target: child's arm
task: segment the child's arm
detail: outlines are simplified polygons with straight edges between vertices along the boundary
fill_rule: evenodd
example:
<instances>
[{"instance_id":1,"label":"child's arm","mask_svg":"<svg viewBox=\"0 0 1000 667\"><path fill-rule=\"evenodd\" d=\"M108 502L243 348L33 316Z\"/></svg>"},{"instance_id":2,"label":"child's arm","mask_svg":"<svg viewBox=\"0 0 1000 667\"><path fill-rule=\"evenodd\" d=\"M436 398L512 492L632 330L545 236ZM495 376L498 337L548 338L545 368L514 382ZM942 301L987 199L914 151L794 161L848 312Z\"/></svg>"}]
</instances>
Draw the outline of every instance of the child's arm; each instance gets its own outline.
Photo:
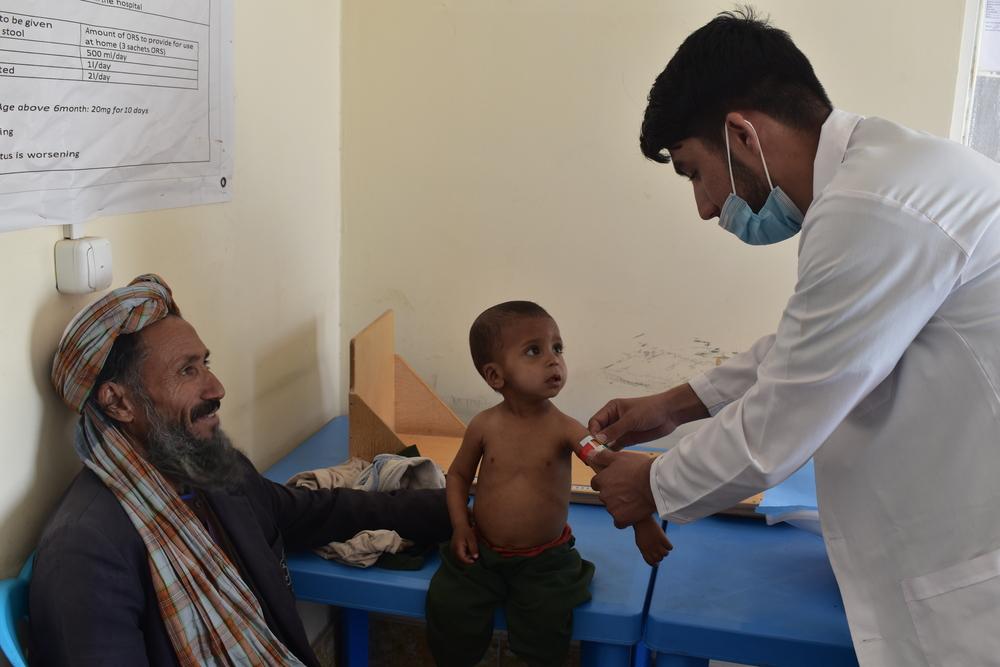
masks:
<instances>
[{"instance_id":1,"label":"child's arm","mask_svg":"<svg viewBox=\"0 0 1000 667\"><path fill-rule=\"evenodd\" d=\"M635 541L645 561L651 565L656 565L666 556L673 547L659 523L652 515L633 525ZM586 442L590 436L589 432L575 420L571 420L572 424L570 444L574 453L590 467L598 473L600 469L590 463L591 459L597 448L601 446L595 442Z\"/></svg>"},{"instance_id":2,"label":"child's arm","mask_svg":"<svg viewBox=\"0 0 1000 667\"><path fill-rule=\"evenodd\" d=\"M468 503L469 491L475 476L475 472L483 453L482 419L478 416L469 423L459 450L448 471L446 478L446 496L449 515L453 530L451 548L456 558L461 562L468 565L472 564L479 558L477 539L469 518Z\"/></svg>"}]
</instances>

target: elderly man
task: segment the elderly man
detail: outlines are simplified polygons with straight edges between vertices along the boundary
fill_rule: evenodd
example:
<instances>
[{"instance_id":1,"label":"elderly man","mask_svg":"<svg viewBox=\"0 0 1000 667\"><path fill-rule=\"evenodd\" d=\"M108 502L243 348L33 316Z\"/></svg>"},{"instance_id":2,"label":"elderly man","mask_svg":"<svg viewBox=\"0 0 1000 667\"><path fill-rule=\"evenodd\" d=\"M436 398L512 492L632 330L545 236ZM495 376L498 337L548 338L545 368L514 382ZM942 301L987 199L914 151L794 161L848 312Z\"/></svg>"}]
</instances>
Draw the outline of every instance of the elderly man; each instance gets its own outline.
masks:
<instances>
[{"instance_id":1,"label":"elderly man","mask_svg":"<svg viewBox=\"0 0 1000 667\"><path fill-rule=\"evenodd\" d=\"M59 395L80 415L75 447L84 465L44 532L38 549L30 594L32 665L318 665L296 611L284 557L285 549L301 549L345 539L363 529L388 528L420 543L445 540L451 530L442 491L371 493L349 490L304 491L275 484L261 477L221 430L217 413L225 389L209 368L209 353L191 325L182 319L168 287L159 277L145 274L86 308L68 325L54 360L52 378Z\"/></svg>"}]
</instances>

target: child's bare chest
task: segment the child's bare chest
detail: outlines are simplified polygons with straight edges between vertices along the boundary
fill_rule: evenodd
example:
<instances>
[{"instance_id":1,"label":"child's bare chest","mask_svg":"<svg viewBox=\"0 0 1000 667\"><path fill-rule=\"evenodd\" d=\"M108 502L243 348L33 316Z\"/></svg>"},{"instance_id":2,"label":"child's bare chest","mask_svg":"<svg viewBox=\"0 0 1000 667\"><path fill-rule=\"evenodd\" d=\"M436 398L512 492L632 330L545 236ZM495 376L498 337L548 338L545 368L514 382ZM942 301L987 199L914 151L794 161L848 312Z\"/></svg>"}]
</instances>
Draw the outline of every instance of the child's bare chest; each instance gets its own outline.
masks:
<instances>
[{"instance_id":1,"label":"child's bare chest","mask_svg":"<svg viewBox=\"0 0 1000 667\"><path fill-rule=\"evenodd\" d=\"M549 428L528 428L518 425L499 428L485 439L482 461L484 471L487 467L494 473L514 474L519 472L535 474L542 473L547 469L551 473L560 468L569 466L570 452L562 432Z\"/></svg>"}]
</instances>

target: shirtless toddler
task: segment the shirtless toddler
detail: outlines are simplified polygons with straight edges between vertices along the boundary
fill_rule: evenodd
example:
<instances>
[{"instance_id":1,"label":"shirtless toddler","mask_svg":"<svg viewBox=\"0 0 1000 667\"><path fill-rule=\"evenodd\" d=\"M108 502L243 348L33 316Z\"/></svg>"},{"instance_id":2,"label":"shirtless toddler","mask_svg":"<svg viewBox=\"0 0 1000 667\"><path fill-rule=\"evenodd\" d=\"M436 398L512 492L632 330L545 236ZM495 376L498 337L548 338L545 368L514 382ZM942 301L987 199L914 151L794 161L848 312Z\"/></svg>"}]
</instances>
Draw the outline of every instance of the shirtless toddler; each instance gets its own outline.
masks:
<instances>
[{"instance_id":1,"label":"shirtless toddler","mask_svg":"<svg viewBox=\"0 0 1000 667\"><path fill-rule=\"evenodd\" d=\"M574 540L567 522L571 482L571 457L588 429L550 403L565 384L567 374L558 326L545 310L531 302L517 301L500 304L481 313L470 330L470 346L476 368L491 387L503 396L503 402L477 415L468 425L463 442L447 474L447 501L454 532L450 546L442 548L442 564L432 580L427 599L427 627L429 644L439 666L464 667L478 662L491 641L495 606L505 606L511 649L531 665L559 665L565 660L572 630L572 609L590 598L588 587L595 569L573 548ZM658 522L651 517L635 525L636 541L648 563L657 563L671 548ZM472 523L467 509L468 495L478 465L479 469Z\"/></svg>"}]
</instances>

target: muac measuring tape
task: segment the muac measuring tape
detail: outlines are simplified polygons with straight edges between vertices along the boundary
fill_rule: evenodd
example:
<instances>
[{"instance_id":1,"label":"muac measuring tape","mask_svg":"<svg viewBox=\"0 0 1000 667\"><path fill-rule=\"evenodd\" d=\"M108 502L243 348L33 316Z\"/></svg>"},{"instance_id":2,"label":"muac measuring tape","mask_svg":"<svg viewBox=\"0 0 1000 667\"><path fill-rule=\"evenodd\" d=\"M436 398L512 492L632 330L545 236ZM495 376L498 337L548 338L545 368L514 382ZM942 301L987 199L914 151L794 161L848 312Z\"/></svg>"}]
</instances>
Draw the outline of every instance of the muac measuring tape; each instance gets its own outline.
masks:
<instances>
[{"instance_id":1,"label":"muac measuring tape","mask_svg":"<svg viewBox=\"0 0 1000 667\"><path fill-rule=\"evenodd\" d=\"M579 443L581 449L577 454L580 459L586 464L588 465L591 458L599 452L608 448L604 445L599 443L593 436L588 434Z\"/></svg>"}]
</instances>

